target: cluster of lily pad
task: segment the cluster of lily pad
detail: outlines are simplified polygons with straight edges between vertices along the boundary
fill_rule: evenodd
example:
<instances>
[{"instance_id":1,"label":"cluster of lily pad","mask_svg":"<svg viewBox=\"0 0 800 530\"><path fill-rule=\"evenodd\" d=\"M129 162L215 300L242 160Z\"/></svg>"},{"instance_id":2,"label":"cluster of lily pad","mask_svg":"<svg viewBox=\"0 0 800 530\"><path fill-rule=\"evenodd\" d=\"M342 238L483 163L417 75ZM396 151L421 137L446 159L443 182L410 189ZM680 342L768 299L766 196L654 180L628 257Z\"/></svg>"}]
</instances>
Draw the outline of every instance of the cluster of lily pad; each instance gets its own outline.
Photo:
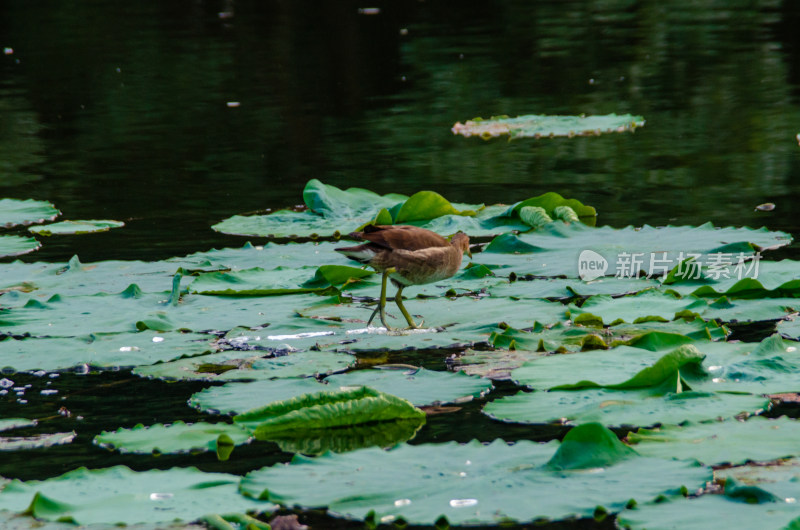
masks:
<instances>
[{"instance_id":1,"label":"cluster of lily pad","mask_svg":"<svg viewBox=\"0 0 800 530\"><path fill-rule=\"evenodd\" d=\"M68 220L52 223L47 223L56 219L61 213L54 205L46 201L30 199L22 200L5 198L0 200L0 229L9 229L21 227L27 227L27 231L34 235L45 236L60 234L82 234L106 231L124 226L124 222L111 220ZM33 237L13 234L0 234L0 257L17 256L37 250L41 247L41 243Z\"/></svg>"},{"instance_id":2,"label":"cluster of lily pad","mask_svg":"<svg viewBox=\"0 0 800 530\"><path fill-rule=\"evenodd\" d=\"M296 455L290 464L255 469L243 477L188 468L135 472L122 466L91 470L82 468L42 481L0 481L0 521L20 513L54 522L129 524L200 519L219 528L262 523L241 514L269 513L278 508L325 508L333 515L375 523L490 524L617 515L619 524L634 527L692 525L710 512L743 521L797 522L797 424L794 419L760 417L772 404L771 396L800 391L796 380L800 267L796 261L767 261L761 253L791 243L788 233L738 227L595 227L595 209L551 192L510 205L454 204L435 192L380 195L364 189L343 190L312 179L303 193L307 209L228 218L213 227L227 233L279 239L259 246L212 250L156 262L122 261L0 264L0 364L9 380L15 372L126 368L144 378L208 382L208 387L188 398L189 406L218 416L219 421L144 425L101 432L93 439L99 449L149 454L215 452L220 460L236 458L235 446L265 439ZM453 279L414 288L407 309L426 315L430 329L395 333L366 325L379 289L379 278L333 251L337 238L370 222L414 224L448 235L463 230L477 242L472 260ZM484 415L514 424L573 426L562 442L408 444L425 423L427 406L482 399ZM453 372L376 362L375 353L409 351L457 353ZM75 433L58 433L56 440L0 437L0 451L72 442ZM756 324L769 330L758 343L730 340L730 325ZM511 380L519 386L517 394L493 397L493 380ZM0 429L11 433L38 418L16 418L0 422ZM705 490L714 479L725 484L723 495ZM754 472L748 462L778 463Z\"/></svg>"}]
</instances>

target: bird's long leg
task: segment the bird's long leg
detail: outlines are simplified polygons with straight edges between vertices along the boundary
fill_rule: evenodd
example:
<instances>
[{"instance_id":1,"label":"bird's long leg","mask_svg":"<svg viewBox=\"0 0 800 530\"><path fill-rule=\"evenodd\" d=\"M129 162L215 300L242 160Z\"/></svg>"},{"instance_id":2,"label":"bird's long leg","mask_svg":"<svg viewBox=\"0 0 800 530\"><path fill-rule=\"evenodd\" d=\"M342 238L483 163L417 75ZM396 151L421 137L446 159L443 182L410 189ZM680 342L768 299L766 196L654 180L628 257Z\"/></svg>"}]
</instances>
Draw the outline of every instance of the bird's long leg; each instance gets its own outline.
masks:
<instances>
[{"instance_id":1,"label":"bird's long leg","mask_svg":"<svg viewBox=\"0 0 800 530\"><path fill-rule=\"evenodd\" d=\"M382 277L381 290L379 305L377 309L380 315L380 319L387 331L391 331L393 329L387 324L385 314L386 297L387 283L389 274L395 271L394 267L385 270ZM375 315L374 311L367 325L371 322Z\"/></svg>"},{"instance_id":2,"label":"bird's long leg","mask_svg":"<svg viewBox=\"0 0 800 530\"><path fill-rule=\"evenodd\" d=\"M402 292L405 286L400 285L397 292L395 297L395 301L398 307L407 321L409 325L409 329L417 329L418 327L402 303Z\"/></svg>"}]
</instances>

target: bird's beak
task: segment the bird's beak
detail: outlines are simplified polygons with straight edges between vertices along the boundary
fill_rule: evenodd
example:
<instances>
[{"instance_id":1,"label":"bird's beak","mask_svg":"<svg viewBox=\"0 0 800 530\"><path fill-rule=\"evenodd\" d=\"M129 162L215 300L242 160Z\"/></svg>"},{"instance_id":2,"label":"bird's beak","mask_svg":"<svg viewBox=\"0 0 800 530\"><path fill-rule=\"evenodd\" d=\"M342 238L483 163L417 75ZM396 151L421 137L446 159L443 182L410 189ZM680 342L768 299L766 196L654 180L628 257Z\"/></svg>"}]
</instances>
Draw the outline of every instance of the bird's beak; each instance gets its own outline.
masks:
<instances>
[{"instance_id":1,"label":"bird's beak","mask_svg":"<svg viewBox=\"0 0 800 530\"><path fill-rule=\"evenodd\" d=\"M471 260L472 258L472 253L470 247L468 246L466 250L466 253Z\"/></svg>"}]
</instances>

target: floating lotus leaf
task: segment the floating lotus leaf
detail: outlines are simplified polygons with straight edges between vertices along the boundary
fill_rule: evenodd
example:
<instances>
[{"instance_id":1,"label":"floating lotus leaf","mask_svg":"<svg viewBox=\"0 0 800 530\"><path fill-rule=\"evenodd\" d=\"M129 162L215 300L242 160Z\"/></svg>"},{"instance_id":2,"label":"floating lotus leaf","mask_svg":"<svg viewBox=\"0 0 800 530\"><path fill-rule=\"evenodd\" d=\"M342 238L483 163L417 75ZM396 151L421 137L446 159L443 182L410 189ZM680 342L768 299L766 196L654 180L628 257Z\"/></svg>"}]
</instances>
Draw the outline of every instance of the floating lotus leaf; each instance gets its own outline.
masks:
<instances>
[{"instance_id":1,"label":"floating lotus leaf","mask_svg":"<svg viewBox=\"0 0 800 530\"><path fill-rule=\"evenodd\" d=\"M420 191L411 196L398 208L391 224L406 224L411 222L428 220L446 215L462 215L466 213L458 211L453 205L438 193L430 191ZM474 211L470 212L474 215Z\"/></svg>"},{"instance_id":2,"label":"floating lotus leaf","mask_svg":"<svg viewBox=\"0 0 800 530\"><path fill-rule=\"evenodd\" d=\"M313 379L289 379L262 381L247 383L229 383L225 385L206 389L193 395L189 402L193 406L206 411L220 412L225 414L240 413L253 408L254 404L264 404L290 399L306 393L366 386L407 400L417 406L469 401L474 397L481 397L493 387L488 380L456 373L431 371L420 368L399 367L387 369L366 369L328 376L324 384Z\"/></svg>"},{"instance_id":3,"label":"floating lotus leaf","mask_svg":"<svg viewBox=\"0 0 800 530\"><path fill-rule=\"evenodd\" d=\"M265 435L268 440L277 444L282 451L298 453L309 455L319 455L330 451L338 453L343 453L374 446L381 447L391 447L412 439L423 426L423 422L416 418L408 419L390 420L344 427L315 429L305 429L297 431L286 430Z\"/></svg>"},{"instance_id":4,"label":"floating lotus leaf","mask_svg":"<svg viewBox=\"0 0 800 530\"><path fill-rule=\"evenodd\" d=\"M35 426L37 423L37 421L23 418L5 418L0 420L0 431L9 430L19 428Z\"/></svg>"},{"instance_id":5,"label":"floating lotus leaf","mask_svg":"<svg viewBox=\"0 0 800 530\"><path fill-rule=\"evenodd\" d=\"M276 466L251 472L242 479L241 489L245 494L290 506L327 509L338 516L387 524L401 519L411 524L431 525L443 518L451 525L488 524L591 517L599 506L610 512L621 510L632 498L642 502L683 487L701 487L711 475L710 471L692 463L642 457L632 454L623 460L609 455L618 449L608 443L608 436L590 427L593 432L585 437L579 432L575 436L597 461L614 462L593 472L571 468L584 466L578 455L563 454L562 472L549 467L559 446L558 442L543 444L522 440L510 445L498 439L487 445L474 441L463 445L453 442L440 444L400 445L388 451L372 448L341 454L330 453L314 458L295 456L290 466Z\"/></svg>"},{"instance_id":6,"label":"floating lotus leaf","mask_svg":"<svg viewBox=\"0 0 800 530\"><path fill-rule=\"evenodd\" d=\"M462 373L442 372L427 370L420 368L413 369L387 366L379 369L358 370L329 376L324 380L329 386L342 388L358 386L367 386L405 399L417 406L465 402L484 395L493 388L491 382L482 378L469 376Z\"/></svg>"},{"instance_id":7,"label":"floating lotus leaf","mask_svg":"<svg viewBox=\"0 0 800 530\"><path fill-rule=\"evenodd\" d=\"M36 240L37 239L17 236L0 235L0 258L4 257L22 255L37 250L41 247L41 243Z\"/></svg>"},{"instance_id":8,"label":"floating lotus leaf","mask_svg":"<svg viewBox=\"0 0 800 530\"><path fill-rule=\"evenodd\" d=\"M268 404L234 416L234 422L252 432L257 439L266 439L288 433L295 437L303 430L311 430L347 427L378 422L402 420L414 420L421 424L425 422L425 414L406 400L365 387L358 387L353 389L329 391L322 391Z\"/></svg>"},{"instance_id":9,"label":"floating lotus leaf","mask_svg":"<svg viewBox=\"0 0 800 530\"><path fill-rule=\"evenodd\" d=\"M191 333L145 331L140 333L97 334L83 337L27 338L22 340L8 339L0 342L0 367L8 367L18 371L45 370L49 371L60 370L84 364L97 367L123 367L144 365L207 353L215 348L210 345L211 336Z\"/></svg>"},{"instance_id":10,"label":"floating lotus leaf","mask_svg":"<svg viewBox=\"0 0 800 530\"><path fill-rule=\"evenodd\" d=\"M723 295L733 298L795 297L800 295L800 262L789 260L783 260L775 262L760 259L711 268L705 267L692 268L690 264L683 264L672 271L664 283L671 289L685 295L690 294L700 297L718 298ZM677 268L683 269L683 275L677 275Z\"/></svg>"},{"instance_id":11,"label":"floating lotus leaf","mask_svg":"<svg viewBox=\"0 0 800 530\"><path fill-rule=\"evenodd\" d=\"M111 220L84 220L74 221L71 220L34 227L29 227L29 231L42 236L83 234L110 231L108 230L125 226L124 222Z\"/></svg>"},{"instance_id":12,"label":"floating lotus leaf","mask_svg":"<svg viewBox=\"0 0 800 530\"><path fill-rule=\"evenodd\" d=\"M757 394L774 394L784 392L800 392L800 384L797 380L796 374L800 371L800 355L797 342L783 340L778 334L763 339L760 343L709 343L697 344L698 349L706 356L704 366L709 376L703 379L691 381L692 387L699 390L707 390L737 392L747 392Z\"/></svg>"},{"instance_id":13,"label":"floating lotus leaf","mask_svg":"<svg viewBox=\"0 0 800 530\"><path fill-rule=\"evenodd\" d=\"M797 499L798 483L800 479L800 459L795 457L765 465L757 462L744 464L740 466L723 468L715 471L715 479L725 482L725 491L726 495L745 492L736 492L737 489L745 489L749 486L755 486L763 490L774 499L792 503ZM780 423L782 427L791 423L798 423L794 420L789 420L785 418L779 418L782 422L775 420L766 420L775 423ZM795 446L791 450L793 454L797 454L797 450ZM783 432L787 444L789 436ZM773 459L762 459L770 463ZM783 449L788 449L788 444Z\"/></svg>"},{"instance_id":14,"label":"floating lotus leaf","mask_svg":"<svg viewBox=\"0 0 800 530\"><path fill-rule=\"evenodd\" d=\"M127 332L136 331L136 315L142 316L147 314L148 309L156 309L165 304L163 296L142 293L138 286L132 284L125 291L111 295L103 294L84 296L63 296L56 294L40 300L38 297L29 299L24 306L13 308L0 314L0 327L17 334L28 333L33 335L62 336L71 336L86 335L97 332Z\"/></svg>"},{"instance_id":15,"label":"floating lotus leaf","mask_svg":"<svg viewBox=\"0 0 800 530\"><path fill-rule=\"evenodd\" d=\"M444 326L450 335L457 337L457 331L463 331L463 341L485 340L498 323L504 322L512 326L522 328L531 325L535 322L554 323L564 319L564 306L557 302L550 302L543 300L515 300L508 298L483 297L479 298L459 297L454 299L441 298L421 299L406 298L403 303L412 315L420 315L426 318L426 325ZM315 305L299 313L306 318L325 319L349 328L356 328L355 323L366 322L372 312L372 308L338 303L324 303ZM402 321L402 316L390 302L387 306L387 319L398 318ZM402 340L409 341L409 334L399 335ZM408 293L404 290L404 295L413 293L413 289L409 288Z\"/></svg>"},{"instance_id":16,"label":"floating lotus leaf","mask_svg":"<svg viewBox=\"0 0 800 530\"><path fill-rule=\"evenodd\" d=\"M382 208L390 208L408 199L407 196L393 193L382 196L365 189L352 187L344 190L331 185L327 185L316 179L310 179L303 190L303 199L307 207L315 213L324 217L333 217L351 219L359 218L365 214L372 215Z\"/></svg>"},{"instance_id":17,"label":"floating lotus leaf","mask_svg":"<svg viewBox=\"0 0 800 530\"><path fill-rule=\"evenodd\" d=\"M20 437L0 437L0 451L16 451L45 448L72 443L78 435L74 432L68 432L64 433L51 433Z\"/></svg>"},{"instance_id":18,"label":"floating lotus leaf","mask_svg":"<svg viewBox=\"0 0 800 530\"><path fill-rule=\"evenodd\" d=\"M660 287L660 283L653 279L604 277L593 281L587 282L577 279L545 278L535 278L529 281L521 279L513 282L499 282L486 288L492 296L500 297L505 296L517 298L558 298L587 297L595 295L615 295L632 294ZM456 282L453 286L461 286Z\"/></svg>"},{"instance_id":19,"label":"floating lotus leaf","mask_svg":"<svg viewBox=\"0 0 800 530\"><path fill-rule=\"evenodd\" d=\"M243 413L255 407L278 401L282 401L306 394L325 390L326 386L315 379L316 378L292 378L272 379L238 383L232 382L219 386L209 387L192 395L188 401L189 405L205 412L232 415Z\"/></svg>"},{"instance_id":20,"label":"floating lotus leaf","mask_svg":"<svg viewBox=\"0 0 800 530\"><path fill-rule=\"evenodd\" d=\"M193 453L209 451L220 451L219 442L221 438L228 443L234 445L240 445L250 442L251 436L239 426L223 423L212 424L200 422L187 424L180 420L168 425L158 424L146 427L140 424L130 429L121 428L114 431L104 431L94 437L94 443L105 448L117 450L123 453L157 454Z\"/></svg>"},{"instance_id":21,"label":"floating lotus leaf","mask_svg":"<svg viewBox=\"0 0 800 530\"><path fill-rule=\"evenodd\" d=\"M210 295L267 296L325 291L331 284L321 287L303 287L302 284L312 279L316 271L314 268L282 267L266 270L261 267L231 272L212 272L201 274L188 287L190 293Z\"/></svg>"},{"instance_id":22,"label":"floating lotus leaf","mask_svg":"<svg viewBox=\"0 0 800 530\"><path fill-rule=\"evenodd\" d=\"M793 298L739 299L730 300L725 297L710 302L694 296L680 297L670 292L652 290L614 299L606 295L592 296L579 307L575 304L569 305L569 316L577 323L593 323L611 325L624 322L635 323L652 320L661 321L669 321L677 318L699 316L707 320L712 319L723 322L756 322L782 319L800 308L798 300Z\"/></svg>"},{"instance_id":23,"label":"floating lotus leaf","mask_svg":"<svg viewBox=\"0 0 800 530\"><path fill-rule=\"evenodd\" d=\"M535 138L561 136L565 137L598 135L604 133L632 131L637 127L644 126L644 118L640 116L610 114L592 116L525 115L512 118L505 116L493 117L489 119L476 118L466 121L463 125L459 122L453 126L452 132L466 137L479 136L485 140L502 135L508 135L510 139L525 138Z\"/></svg>"},{"instance_id":24,"label":"floating lotus leaf","mask_svg":"<svg viewBox=\"0 0 800 530\"><path fill-rule=\"evenodd\" d=\"M42 201L30 199L24 200L5 198L0 200L0 227L7 228L18 225L27 225L54 220L61 212L56 209L54 205L46 201Z\"/></svg>"},{"instance_id":25,"label":"floating lotus leaf","mask_svg":"<svg viewBox=\"0 0 800 530\"><path fill-rule=\"evenodd\" d=\"M769 407L769 399L758 396L686 391L678 393L654 389L626 390L588 389L577 391L560 391L520 393L488 403L483 410L489 416L498 420L520 423L565 423L576 424L592 421L597 421L609 426L651 426L659 424L676 424L688 421L704 421L719 418L732 418L737 415L756 413Z\"/></svg>"},{"instance_id":26,"label":"floating lotus leaf","mask_svg":"<svg viewBox=\"0 0 800 530\"><path fill-rule=\"evenodd\" d=\"M657 429L642 429L628 434L627 439L641 455L666 458L695 459L707 465L742 464L748 461L771 461L784 458L800 456L800 447L796 444L800 434L800 424L795 420L784 417L773 419L761 417L752 417L744 421L727 420L722 422L696 423L664 426Z\"/></svg>"},{"instance_id":27,"label":"floating lotus leaf","mask_svg":"<svg viewBox=\"0 0 800 530\"><path fill-rule=\"evenodd\" d=\"M685 226L649 227L616 229L609 227L592 228L582 223L551 223L537 230L518 235L504 234L496 238L480 253L474 255L473 262L500 269L504 275L513 272L519 275L579 277L579 265L593 272L592 278L603 276L616 276L624 278L633 278L643 275L659 277L667 274L691 254L697 254L702 264L720 256L733 258L753 256L757 249L775 248L788 244L792 238L785 232L771 232L764 228L756 230L748 228L716 228L710 222L697 227ZM590 263L597 263L598 270L588 268Z\"/></svg>"},{"instance_id":28,"label":"floating lotus leaf","mask_svg":"<svg viewBox=\"0 0 800 530\"><path fill-rule=\"evenodd\" d=\"M627 346L622 346L606 351L601 350L581 353L554 355L537 358L512 371L510 376L519 383L540 390L572 390L584 388L632 389L658 386L675 372L679 370L683 373L702 370L699 366L704 357L693 344L685 344L668 353L660 352L652 352Z\"/></svg>"},{"instance_id":29,"label":"floating lotus leaf","mask_svg":"<svg viewBox=\"0 0 800 530\"><path fill-rule=\"evenodd\" d=\"M800 319L796 315L786 320L782 321L777 324L777 331L783 336L788 338L797 340L800 339Z\"/></svg>"},{"instance_id":30,"label":"floating lotus leaf","mask_svg":"<svg viewBox=\"0 0 800 530\"><path fill-rule=\"evenodd\" d=\"M90 526L77 526L71 523L52 522L37 520L27 515L17 514L9 512L0 512L0 529L9 530L119 530L118 526L110 524L94 524ZM142 524L126 525L125 530L207 530L207 526L202 526L198 524L190 524L183 522L174 522L176 523Z\"/></svg>"},{"instance_id":31,"label":"floating lotus leaf","mask_svg":"<svg viewBox=\"0 0 800 530\"><path fill-rule=\"evenodd\" d=\"M455 368L469 375L481 376L493 380L511 380L511 371L521 366L527 362L538 357L546 355L545 353L522 350L508 350L502 349L484 350L468 349L455 360Z\"/></svg>"},{"instance_id":32,"label":"floating lotus leaf","mask_svg":"<svg viewBox=\"0 0 800 530\"><path fill-rule=\"evenodd\" d=\"M136 284L141 291L149 293L169 290L178 265L167 262L119 261L105 261L82 264L76 255L66 263L23 263L19 261L3 265L3 274L0 280L0 290L11 289L28 292L34 292L39 297L58 293L63 296L119 293L132 284Z\"/></svg>"},{"instance_id":33,"label":"floating lotus leaf","mask_svg":"<svg viewBox=\"0 0 800 530\"><path fill-rule=\"evenodd\" d=\"M724 322L760 322L783 319L800 309L800 299L794 298L771 298L751 300L747 299L730 299L723 297L709 304L708 308L703 311L702 315L703 319L713 319Z\"/></svg>"},{"instance_id":34,"label":"floating lotus leaf","mask_svg":"<svg viewBox=\"0 0 800 530\"><path fill-rule=\"evenodd\" d=\"M576 199L567 199L555 192L548 192L539 196L530 198L515 204L508 210L507 215L516 215L522 217L522 209L527 208L541 208L546 216L552 218L559 218L558 212L569 216L567 211L558 209L565 207L569 208L576 216L586 224L590 226L594 226L597 213L594 207L583 204ZM547 223L537 223L540 226ZM531 224L527 220L525 224Z\"/></svg>"},{"instance_id":35,"label":"floating lotus leaf","mask_svg":"<svg viewBox=\"0 0 800 530\"><path fill-rule=\"evenodd\" d=\"M126 525L141 523L170 523L178 520L191 521L207 514L237 511L271 511L276 507L271 503L244 498L237 491L239 476L220 473L206 473L192 467L136 472L124 466L90 470L79 468L54 478L40 481L11 481L0 493L0 510L28 513L37 519L52 521L67 521L77 524L100 523Z\"/></svg>"},{"instance_id":36,"label":"floating lotus leaf","mask_svg":"<svg viewBox=\"0 0 800 530\"><path fill-rule=\"evenodd\" d=\"M307 185L304 195L309 211L280 210L267 215L233 216L213 226L215 230L230 234L276 237L335 237L355 231L367 223L390 224L410 223L443 234L451 234L460 230L472 236L488 236L512 230L529 230L530 226L526 224L502 205L489 206L451 203L435 192L423 191L409 197L393 194L381 196L360 188L340 189L312 179ZM572 207L580 215L588 215L581 220L591 223L589 212L594 210L575 201L562 198L557 202L547 201L555 207L565 204Z\"/></svg>"},{"instance_id":37,"label":"floating lotus leaf","mask_svg":"<svg viewBox=\"0 0 800 530\"><path fill-rule=\"evenodd\" d=\"M213 249L208 251L199 252L182 257L171 258L160 263L169 263L175 268L180 267L190 270L212 271L217 270L240 270L258 267L266 268L289 267L317 267L328 264L352 264L352 262L333 249L343 246L341 242L311 242L301 243L289 242L284 244L268 243L261 246L254 246L248 243L238 248Z\"/></svg>"},{"instance_id":38,"label":"floating lotus leaf","mask_svg":"<svg viewBox=\"0 0 800 530\"><path fill-rule=\"evenodd\" d=\"M0 328L17 334L28 333L41 336L77 336L103 332L123 332L148 330L161 331L181 330L188 331L229 330L237 326L253 327L271 325L277 330L282 326L291 326L300 319L296 311L314 301L305 295L288 295L277 297L227 297L196 295L183 295L177 304L170 304L170 293L145 293L136 285L131 285L122 293L85 296L63 296L58 294L46 297L27 298L25 304L0 313Z\"/></svg>"},{"instance_id":39,"label":"floating lotus leaf","mask_svg":"<svg viewBox=\"0 0 800 530\"><path fill-rule=\"evenodd\" d=\"M545 326L536 322L529 332L509 327L503 330L497 330L490 336L489 341L495 347L542 352L553 352L562 353L588 350L607 349L615 346L628 345L654 351L689 343L695 340L720 340L725 338L728 330L712 322L707 323L698 318L690 321L679 320L670 322L647 321L636 324L620 324L606 328L595 327L593 321L587 324L559 323L552 326Z\"/></svg>"},{"instance_id":40,"label":"floating lotus leaf","mask_svg":"<svg viewBox=\"0 0 800 530\"><path fill-rule=\"evenodd\" d=\"M748 503L739 498L732 498L725 495L713 495L707 494L699 497L686 499L682 497L671 498L655 503L639 504L635 508L622 511L617 518L619 526L626 529L725 528L794 528L800 521L795 503L782 502Z\"/></svg>"},{"instance_id":41,"label":"floating lotus leaf","mask_svg":"<svg viewBox=\"0 0 800 530\"><path fill-rule=\"evenodd\" d=\"M681 298L673 294L655 290L649 290L632 295L616 298L606 295L600 295L592 296L579 307L574 304L569 304L569 317L579 323L597 320L607 325L612 325L620 323L635 323L652 320L666 322L673 320L680 314L703 314L708 306L707 302L693 297Z\"/></svg>"},{"instance_id":42,"label":"floating lotus leaf","mask_svg":"<svg viewBox=\"0 0 800 530\"><path fill-rule=\"evenodd\" d=\"M455 223L452 230L443 230L442 225L437 225L437 230L444 234L454 233L464 226L458 218L464 216L476 216L476 210L481 210L484 205L454 205L437 193L430 191L421 191L410 197L397 194L379 195L361 188L350 188L345 191L312 178L307 184L304 193L304 200L310 210L301 212L281 210L266 215L234 216L214 225L213 229L224 233L274 237L337 237L356 231L367 223L394 224L408 223L419 224L441 218L446 218ZM480 226L482 221L464 221L469 225Z\"/></svg>"},{"instance_id":43,"label":"floating lotus leaf","mask_svg":"<svg viewBox=\"0 0 800 530\"><path fill-rule=\"evenodd\" d=\"M195 357L135 368L132 373L144 377L171 380L224 381L251 381L278 378L309 376L332 373L345 370L355 362L355 358L349 354L329 352L301 352L265 358L261 355L254 355L250 352L233 351Z\"/></svg>"}]
</instances>

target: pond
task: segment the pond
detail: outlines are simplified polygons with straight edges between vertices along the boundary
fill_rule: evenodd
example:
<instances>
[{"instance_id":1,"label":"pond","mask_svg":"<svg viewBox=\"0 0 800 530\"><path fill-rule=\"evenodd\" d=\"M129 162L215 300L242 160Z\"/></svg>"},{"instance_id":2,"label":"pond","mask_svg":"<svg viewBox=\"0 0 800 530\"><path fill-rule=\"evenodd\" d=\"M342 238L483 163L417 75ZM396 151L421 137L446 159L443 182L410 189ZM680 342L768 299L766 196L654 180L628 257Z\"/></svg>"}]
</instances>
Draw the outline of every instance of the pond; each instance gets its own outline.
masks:
<instances>
[{"instance_id":1,"label":"pond","mask_svg":"<svg viewBox=\"0 0 800 530\"><path fill-rule=\"evenodd\" d=\"M262 214L303 205L303 190L315 179L338 188L362 187L380 195L435 191L456 205L511 204L552 191L597 209L597 227L610 227L609 240L628 242L625 227L701 226L761 228L800 237L800 47L800 4L787 0L709 2L461 0L343 2L224 0L164 2L75 2L10 0L0 8L0 198L48 200L61 211L61 219L115 219L126 226L95 234L38 237L43 247L24 256L0 258L0 277L9 273L13 261L65 265L76 255L83 265L116 260L152 262L245 245L274 245L268 237L225 234L211 227L237 214ZM83 367L37 372L5 370L1 377L14 383L0 398L0 418L36 418L39 426L18 430L23 435L76 432L73 442L44 448L0 452L0 478L43 480L83 466L93 469L123 464L137 471L195 466L204 471L241 475L268 465L291 461L293 452L269 441L237 447L228 461L214 454L153 456L113 453L93 444L100 431L176 422L219 422L221 417L186 405L191 396L218 383L146 379L129 370ZM428 412L425 423L409 444L561 440L571 427L547 421L529 424L499 421L481 411L488 402L516 395L521 386L504 379L485 397ZM456 122L502 115L604 115L613 113L642 116L646 123L632 132L541 139L465 138L450 131ZM411 349L358 355L359 368L380 364L412 365L436 372L452 371L465 348L426 347L422 339ZM775 321L733 328L735 338L758 343L775 331ZM312 511L300 512L300 520L318 528L363 526ZM615 527L614 517L594 521L590 515L563 524L568 528ZM769 260L800 259L797 245L769 251ZM0 308L17 307L1 284ZM355 295L376 298L379 281ZM787 261L777 275L800 279ZM767 415L796 414L785 403ZM3 234L29 235L25 226L4 230ZM718 245L755 241L751 238L719 240ZM0 340L0 366L5 366L2 349L16 339ZM346 263L327 246L331 263ZM285 266L310 266L303 257ZM492 348L482 343L473 356Z\"/></svg>"}]
</instances>

